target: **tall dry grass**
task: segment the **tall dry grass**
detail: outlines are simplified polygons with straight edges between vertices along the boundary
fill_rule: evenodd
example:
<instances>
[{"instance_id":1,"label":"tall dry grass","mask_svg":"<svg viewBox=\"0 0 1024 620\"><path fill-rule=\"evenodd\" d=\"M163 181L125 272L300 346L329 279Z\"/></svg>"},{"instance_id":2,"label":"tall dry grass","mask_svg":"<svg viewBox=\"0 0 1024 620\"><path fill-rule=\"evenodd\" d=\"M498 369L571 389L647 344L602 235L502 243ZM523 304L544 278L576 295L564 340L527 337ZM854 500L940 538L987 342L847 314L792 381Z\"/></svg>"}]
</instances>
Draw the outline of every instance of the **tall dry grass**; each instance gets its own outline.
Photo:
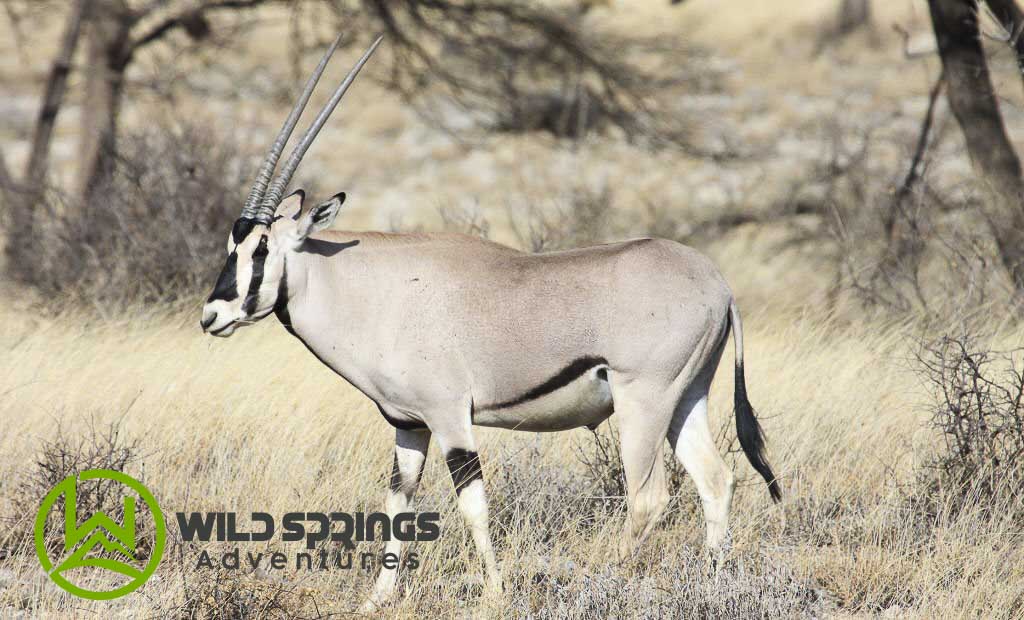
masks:
<instances>
[{"instance_id":1,"label":"tall dry grass","mask_svg":"<svg viewBox=\"0 0 1024 620\"><path fill-rule=\"evenodd\" d=\"M774 508L763 486L741 455L728 456L741 482L732 511L733 548L718 575L707 574L700 551L704 525L695 492L688 481L679 489L666 522L632 561L616 565L609 542L624 521L619 498L601 498L601 487L576 455L592 446L586 430L547 435L478 430L491 499L493 535L505 573L506 592L502 601L479 599L478 565L455 505L448 473L435 448L428 461L418 505L443 513L442 538L414 545L424 564L401 579L404 596L387 615L439 617L648 617L652 614L715 617L1019 617L1024 611L1024 549L1020 525L1004 509L920 510L920 471L938 439L926 428L925 389L911 369L912 326L888 327L748 312L746 350L751 395L767 430L772 461L785 480L786 501ZM2 316L9 326L0 343L0 513L5 520L4 558L0 563L0 609L4 615L305 616L352 613L371 586L373 575L360 570L319 572L273 571L268 575L194 568L199 548L225 549L225 543L178 546L172 520L168 550L156 576L133 595L107 603L70 598L47 580L31 551L17 544L37 506L17 488L57 429L80 436L115 422L126 439L137 441L139 458L126 469L152 489L168 517L176 511L215 510L283 512L382 510L394 433L369 403L311 356L271 318L224 341L206 338L194 324L196 307L102 322L69 314L49 320ZM713 390L711 411L723 451L731 445L731 373L722 372ZM1020 343L1024 333L1019 327L994 344ZM241 546L263 552L265 543Z\"/></svg>"}]
</instances>

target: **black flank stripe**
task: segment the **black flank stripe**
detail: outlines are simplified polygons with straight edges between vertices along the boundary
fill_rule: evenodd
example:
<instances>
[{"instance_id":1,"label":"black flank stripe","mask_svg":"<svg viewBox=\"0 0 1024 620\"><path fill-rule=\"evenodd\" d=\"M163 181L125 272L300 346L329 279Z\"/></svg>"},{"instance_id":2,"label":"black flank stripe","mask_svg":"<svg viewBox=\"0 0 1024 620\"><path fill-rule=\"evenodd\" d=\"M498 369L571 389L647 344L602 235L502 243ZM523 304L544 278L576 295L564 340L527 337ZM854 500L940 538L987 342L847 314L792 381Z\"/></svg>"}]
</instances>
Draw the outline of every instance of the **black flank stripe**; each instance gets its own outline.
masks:
<instances>
[{"instance_id":1,"label":"black flank stripe","mask_svg":"<svg viewBox=\"0 0 1024 620\"><path fill-rule=\"evenodd\" d=\"M464 488L474 481L483 478L478 452L457 448L453 448L445 456L448 467L451 473L457 495L461 494Z\"/></svg>"},{"instance_id":2,"label":"black flank stripe","mask_svg":"<svg viewBox=\"0 0 1024 620\"><path fill-rule=\"evenodd\" d=\"M609 364L605 358L588 356L575 360L558 373L543 383L531 389L523 395L510 400L481 407L480 409L491 410L510 407L539 398L555 391L571 383L596 366Z\"/></svg>"},{"instance_id":3,"label":"black flank stripe","mask_svg":"<svg viewBox=\"0 0 1024 620\"><path fill-rule=\"evenodd\" d=\"M250 281L246 297L242 309L244 314L248 316L255 312L258 302L259 289L263 283L265 262L269 252L267 244L268 240L267 235L262 235L258 247L252 254L253 266L252 277Z\"/></svg>"}]
</instances>

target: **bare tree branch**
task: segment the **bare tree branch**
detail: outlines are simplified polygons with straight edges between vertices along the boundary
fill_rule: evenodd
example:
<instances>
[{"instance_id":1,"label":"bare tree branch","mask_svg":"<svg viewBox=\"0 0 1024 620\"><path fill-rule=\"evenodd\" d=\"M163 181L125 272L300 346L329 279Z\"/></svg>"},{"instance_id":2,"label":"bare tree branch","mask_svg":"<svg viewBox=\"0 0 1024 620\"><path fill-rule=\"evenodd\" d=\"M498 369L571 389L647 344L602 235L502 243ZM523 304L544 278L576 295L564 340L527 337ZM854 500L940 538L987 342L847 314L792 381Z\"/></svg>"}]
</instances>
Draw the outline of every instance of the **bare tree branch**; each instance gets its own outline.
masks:
<instances>
[{"instance_id":1,"label":"bare tree branch","mask_svg":"<svg viewBox=\"0 0 1024 620\"><path fill-rule=\"evenodd\" d=\"M1019 69L1024 74L1024 32L1024 13L1015 0L985 0L990 14L1004 30L1001 40L1014 50Z\"/></svg>"},{"instance_id":2,"label":"bare tree branch","mask_svg":"<svg viewBox=\"0 0 1024 620\"><path fill-rule=\"evenodd\" d=\"M593 31L580 18L580 9L503 0L330 0L339 12L359 4L369 18L368 31L385 31L392 57L388 86L400 92L435 124L446 127L463 125L467 116L477 126L500 131L548 131L558 136L579 138L584 131L615 125L631 139L642 138L659 145L671 144L699 153L678 114L655 114L658 108L670 109L674 103L666 96L672 88L684 84L707 89L709 72L687 73L699 51L685 46L680 39ZM437 96L466 113L454 121L435 106ZM656 55L672 64L655 68L642 60ZM718 151L710 156L728 156Z\"/></svg>"},{"instance_id":3,"label":"bare tree branch","mask_svg":"<svg viewBox=\"0 0 1024 620\"><path fill-rule=\"evenodd\" d=\"M127 52L129 56L148 45L161 39L172 31L180 28L193 33L206 13L222 10L241 9L250 9L269 2L273 0L213 0L203 3L197 7L179 12L165 18L145 32L132 40L128 45Z\"/></svg>"},{"instance_id":4,"label":"bare tree branch","mask_svg":"<svg viewBox=\"0 0 1024 620\"><path fill-rule=\"evenodd\" d=\"M911 163L903 182L896 192L890 212L887 217L886 226L891 245L895 240L896 224L896 214L903 211L904 202L911 193L922 173L922 162L928 147L938 99L945 84L945 73L943 69L930 91L928 103Z\"/></svg>"},{"instance_id":5,"label":"bare tree branch","mask_svg":"<svg viewBox=\"0 0 1024 620\"><path fill-rule=\"evenodd\" d=\"M2 196L9 214L14 207L14 192L16 187L16 183L11 175L9 166L8 166L2 149L0 149L0 196Z\"/></svg>"}]
</instances>

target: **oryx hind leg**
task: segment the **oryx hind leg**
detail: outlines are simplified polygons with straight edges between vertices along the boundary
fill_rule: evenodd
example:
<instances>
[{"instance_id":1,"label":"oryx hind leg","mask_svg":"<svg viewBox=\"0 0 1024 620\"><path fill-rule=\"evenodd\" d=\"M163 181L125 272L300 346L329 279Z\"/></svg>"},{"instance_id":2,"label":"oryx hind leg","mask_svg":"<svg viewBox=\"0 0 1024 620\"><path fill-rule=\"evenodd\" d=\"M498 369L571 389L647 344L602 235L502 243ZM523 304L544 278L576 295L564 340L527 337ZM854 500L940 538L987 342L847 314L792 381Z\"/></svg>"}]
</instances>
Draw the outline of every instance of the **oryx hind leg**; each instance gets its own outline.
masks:
<instances>
[{"instance_id":1,"label":"oryx hind leg","mask_svg":"<svg viewBox=\"0 0 1024 620\"><path fill-rule=\"evenodd\" d=\"M668 439L673 452L692 479L701 500L707 526L706 543L708 549L721 555L728 536L728 516L735 486L733 473L722 458L715 444L708 422L708 393L721 352L720 348L718 354L713 357L685 391L676 407L668 435Z\"/></svg>"},{"instance_id":2,"label":"oryx hind leg","mask_svg":"<svg viewBox=\"0 0 1024 620\"><path fill-rule=\"evenodd\" d=\"M396 429L396 439L393 465L386 505L387 514L393 524L396 514L411 511L413 497L419 484L428 450L431 433L427 430L408 430ZM395 595L399 567L389 568L385 566L381 570L370 597L363 606L363 611L370 611L391 599ZM402 542L396 536L392 536L391 540L386 543L385 553L401 558Z\"/></svg>"},{"instance_id":3,"label":"oryx hind leg","mask_svg":"<svg viewBox=\"0 0 1024 620\"><path fill-rule=\"evenodd\" d=\"M612 380L612 394L620 440L620 449L627 493L627 523L618 549L620 559L626 559L650 535L665 511L670 498L668 493L662 457L662 443L666 436L673 409L674 399L666 399L664 386L649 385L641 381L625 381L619 377Z\"/></svg>"}]
</instances>

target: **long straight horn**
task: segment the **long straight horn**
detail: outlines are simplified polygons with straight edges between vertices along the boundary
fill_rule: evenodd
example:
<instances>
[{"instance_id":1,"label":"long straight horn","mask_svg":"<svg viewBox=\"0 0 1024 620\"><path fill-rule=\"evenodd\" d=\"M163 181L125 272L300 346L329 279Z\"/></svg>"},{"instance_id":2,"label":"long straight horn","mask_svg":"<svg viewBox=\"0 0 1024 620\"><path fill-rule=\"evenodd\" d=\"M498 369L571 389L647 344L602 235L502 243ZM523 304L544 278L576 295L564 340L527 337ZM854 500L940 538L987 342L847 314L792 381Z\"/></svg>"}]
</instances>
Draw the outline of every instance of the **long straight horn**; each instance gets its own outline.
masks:
<instances>
[{"instance_id":1,"label":"long straight horn","mask_svg":"<svg viewBox=\"0 0 1024 620\"><path fill-rule=\"evenodd\" d=\"M293 149L277 177L266 194L259 211L259 217L272 219L273 214L302 158L337 105L364 65L377 48L383 39L382 34L373 43L355 65L344 80L338 87L312 124L303 135L300 141Z\"/></svg>"},{"instance_id":2,"label":"long straight horn","mask_svg":"<svg viewBox=\"0 0 1024 620\"><path fill-rule=\"evenodd\" d=\"M330 58L337 48L341 40L340 34L325 53L316 68L308 79L301 94L282 127L257 174L256 180L243 207L241 218L256 218L259 211L259 205L270 182L278 161L291 134L298 122L307 103L328 63Z\"/></svg>"}]
</instances>

